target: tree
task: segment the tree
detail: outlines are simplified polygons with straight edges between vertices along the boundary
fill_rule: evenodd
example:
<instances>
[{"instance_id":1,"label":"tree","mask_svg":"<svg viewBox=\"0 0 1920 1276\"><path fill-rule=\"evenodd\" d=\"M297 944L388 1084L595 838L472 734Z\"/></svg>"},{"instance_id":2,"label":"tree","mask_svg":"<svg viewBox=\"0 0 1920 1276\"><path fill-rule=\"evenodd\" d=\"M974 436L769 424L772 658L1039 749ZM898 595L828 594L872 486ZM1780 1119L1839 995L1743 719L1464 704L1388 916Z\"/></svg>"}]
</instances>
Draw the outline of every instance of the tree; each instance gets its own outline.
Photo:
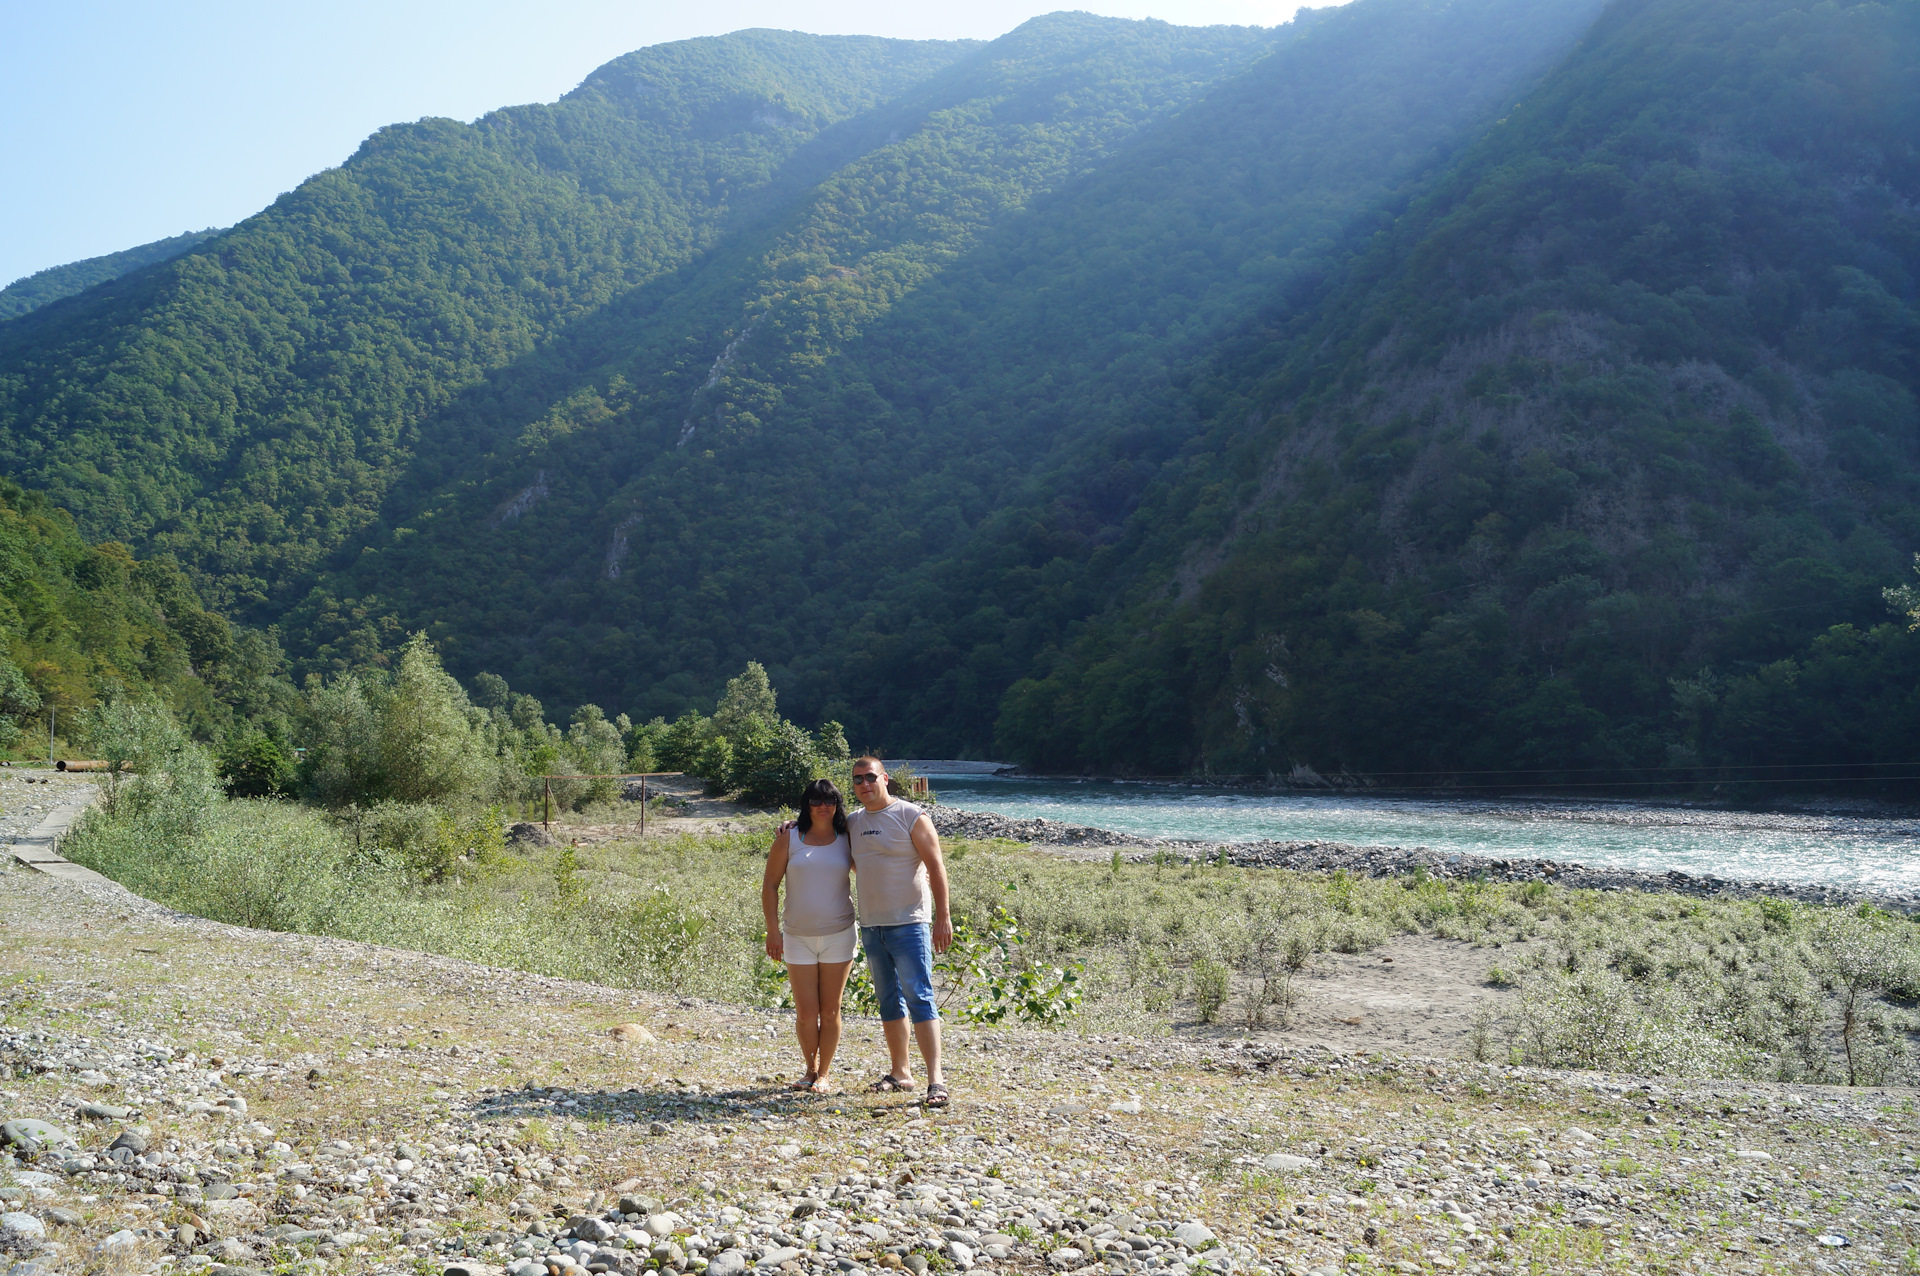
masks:
<instances>
[{"instance_id":1,"label":"tree","mask_svg":"<svg viewBox=\"0 0 1920 1276\"><path fill-rule=\"evenodd\" d=\"M1903 1033L1884 1034L1875 1002L1883 992L1910 985L1914 975L1912 956L1893 928L1905 926L1864 908L1858 913L1833 912L1822 917L1810 937L1816 970L1836 999L1841 1041L1846 1060L1849 1085L1880 1083L1898 1060L1887 1056L1904 1054Z\"/></svg>"},{"instance_id":2,"label":"tree","mask_svg":"<svg viewBox=\"0 0 1920 1276\"><path fill-rule=\"evenodd\" d=\"M741 674L729 680L720 703L713 716L714 728L722 735L736 742L756 726L767 727L779 721L776 698L764 667L757 661L750 661Z\"/></svg>"},{"instance_id":3,"label":"tree","mask_svg":"<svg viewBox=\"0 0 1920 1276\"><path fill-rule=\"evenodd\" d=\"M438 802L465 796L477 796L488 780L486 758L474 723L469 719L467 696L446 672L425 633L417 633L403 649L391 683L379 706L379 752L386 796L407 802Z\"/></svg>"},{"instance_id":4,"label":"tree","mask_svg":"<svg viewBox=\"0 0 1920 1276\"><path fill-rule=\"evenodd\" d=\"M277 741L263 731L247 730L231 736L217 759L218 772L230 796L240 798L281 797L290 790L295 780L295 763Z\"/></svg>"},{"instance_id":5,"label":"tree","mask_svg":"<svg viewBox=\"0 0 1920 1276\"><path fill-rule=\"evenodd\" d=\"M300 785L308 799L322 806L337 807L372 802L382 795L381 723L358 675L348 674L323 684L317 675L310 678L305 699L307 751L300 768Z\"/></svg>"}]
</instances>

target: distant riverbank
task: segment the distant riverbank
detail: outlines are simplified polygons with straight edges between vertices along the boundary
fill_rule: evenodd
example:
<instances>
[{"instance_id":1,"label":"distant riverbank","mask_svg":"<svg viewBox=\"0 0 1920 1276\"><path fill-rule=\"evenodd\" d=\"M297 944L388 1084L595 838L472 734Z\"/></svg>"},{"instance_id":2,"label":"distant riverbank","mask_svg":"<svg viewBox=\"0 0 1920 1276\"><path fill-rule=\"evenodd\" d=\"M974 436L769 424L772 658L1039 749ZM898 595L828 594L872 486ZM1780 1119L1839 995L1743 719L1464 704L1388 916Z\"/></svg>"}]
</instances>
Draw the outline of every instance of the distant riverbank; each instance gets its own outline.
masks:
<instances>
[{"instance_id":1,"label":"distant riverbank","mask_svg":"<svg viewBox=\"0 0 1920 1276\"><path fill-rule=\"evenodd\" d=\"M1054 844L1161 849L1184 856L1212 856L1225 849L1231 862L1266 863L1281 855L1291 866L1395 871L1396 856L1415 855L1431 871L1452 865L1500 879L1549 875L1568 884L1703 891L1752 890L1818 902L1863 898L1906 909L1920 904L1920 820L1849 809L1757 811L1645 802L1396 798L1354 794L1303 794L1177 785L1045 779L1002 775L978 765L967 773L925 768L944 806L1006 820L1034 835L976 832ZM1593 875L1579 882L1562 875L1573 871ZM1069 838L1045 831L1079 829Z\"/></svg>"}]
</instances>

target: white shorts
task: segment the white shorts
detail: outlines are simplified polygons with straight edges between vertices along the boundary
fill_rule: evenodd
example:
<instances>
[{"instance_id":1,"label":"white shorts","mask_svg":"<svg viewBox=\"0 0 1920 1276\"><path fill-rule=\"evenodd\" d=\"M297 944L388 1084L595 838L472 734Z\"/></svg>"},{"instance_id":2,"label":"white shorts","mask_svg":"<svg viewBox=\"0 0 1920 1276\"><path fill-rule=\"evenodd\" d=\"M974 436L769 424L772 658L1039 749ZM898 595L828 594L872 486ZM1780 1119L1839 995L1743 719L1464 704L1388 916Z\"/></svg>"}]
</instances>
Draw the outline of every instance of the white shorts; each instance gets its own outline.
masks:
<instances>
[{"instance_id":1,"label":"white shorts","mask_svg":"<svg viewBox=\"0 0 1920 1276\"><path fill-rule=\"evenodd\" d=\"M858 926L852 926L841 932L824 936L797 936L782 930L785 963L792 966L843 963L852 961L857 945Z\"/></svg>"}]
</instances>

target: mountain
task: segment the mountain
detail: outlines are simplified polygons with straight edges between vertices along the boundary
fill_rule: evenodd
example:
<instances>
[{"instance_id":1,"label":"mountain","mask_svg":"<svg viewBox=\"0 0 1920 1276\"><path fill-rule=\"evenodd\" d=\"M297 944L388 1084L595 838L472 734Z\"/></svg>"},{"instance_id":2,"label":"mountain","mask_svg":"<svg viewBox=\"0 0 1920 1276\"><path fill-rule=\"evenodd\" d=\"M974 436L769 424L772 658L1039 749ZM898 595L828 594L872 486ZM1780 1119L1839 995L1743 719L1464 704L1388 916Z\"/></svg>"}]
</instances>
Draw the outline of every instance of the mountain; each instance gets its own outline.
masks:
<instances>
[{"instance_id":1,"label":"mountain","mask_svg":"<svg viewBox=\"0 0 1920 1276\"><path fill-rule=\"evenodd\" d=\"M1613 5L1565 62L1371 242L1321 306L1219 343L1191 396L1209 407L1205 465L1162 475L1128 528L1139 550L1093 583L1128 595L1007 698L1000 745L1047 766L1287 772L1296 765L1494 784L1529 780L1697 782L1799 766L1834 779L1915 757L1920 650L1881 602L1920 540L1915 288L1920 276L1920 16L1908 7L1762 0L1637 0Z\"/></svg>"},{"instance_id":2,"label":"mountain","mask_svg":"<svg viewBox=\"0 0 1920 1276\"><path fill-rule=\"evenodd\" d=\"M1078 469L1088 448L1110 472L1098 515L1117 525L1142 478L1191 431L1173 370L1286 282L1305 290L1361 220L1473 137L1476 123L1570 44L1593 9L1579 6L1359 4L1267 33L1197 32L1072 15L1034 22L982 51L938 86L873 121L879 146L843 167L786 218L576 327L458 404L456 419L422 433L460 441L460 451L416 470L433 480L391 536L327 577L286 623L293 646L343 664L368 657L408 617L432 617L454 668L496 671L554 701L591 700L669 716L752 657L763 659L806 719L841 716L864 734L978 749L990 744L1000 694L1029 657L992 628L982 641L949 632L981 608L976 595L925 598L930 566L992 542L999 511ZM1004 614L1046 597L1038 580L1001 605Z\"/></svg>"},{"instance_id":3,"label":"mountain","mask_svg":"<svg viewBox=\"0 0 1920 1276\"><path fill-rule=\"evenodd\" d=\"M752 221L830 168L849 141L842 124L961 57L968 46L753 32L648 49L601 67L560 104L497 111L470 126L435 118L381 130L342 167L315 176L262 212L174 260L135 271L72 300L0 326L0 468L54 494L90 531L178 555L219 609L263 619L302 594L321 563L376 524L389 489L412 461L419 425L490 371L528 354L558 329L709 248L729 224Z\"/></svg>"},{"instance_id":4,"label":"mountain","mask_svg":"<svg viewBox=\"0 0 1920 1276\"><path fill-rule=\"evenodd\" d=\"M218 230L185 233L114 253L48 268L18 279L0 290L0 320L14 318L142 267L178 256L217 234Z\"/></svg>"},{"instance_id":5,"label":"mountain","mask_svg":"<svg viewBox=\"0 0 1920 1276\"><path fill-rule=\"evenodd\" d=\"M168 560L139 560L121 543L88 544L66 512L54 507L46 497L0 479L0 752L45 757L49 707L57 712L56 729L70 736L75 713L116 697L157 697L204 735L219 735L238 718L284 708L293 691L281 676L285 658L267 634L232 627L223 617L205 610L180 568Z\"/></svg>"},{"instance_id":6,"label":"mountain","mask_svg":"<svg viewBox=\"0 0 1920 1276\"><path fill-rule=\"evenodd\" d=\"M0 327L0 465L72 509L85 530L176 556L210 600L250 624L277 624L298 666L321 671L374 661L423 627L462 677L490 671L552 704L602 703L644 717L702 704L750 658L766 664L792 717L844 721L855 744L950 755L1002 750L1051 769L1376 771L1661 774L1736 757L1743 722L1785 739L1817 667L1859 699L1906 656L1879 598L1920 540L1913 509L1913 16L1903 7L1766 0L1357 0L1266 31L1051 15L987 44L927 44L755 32L647 49L607 65L559 103L386 129L338 168L199 248Z\"/></svg>"}]
</instances>

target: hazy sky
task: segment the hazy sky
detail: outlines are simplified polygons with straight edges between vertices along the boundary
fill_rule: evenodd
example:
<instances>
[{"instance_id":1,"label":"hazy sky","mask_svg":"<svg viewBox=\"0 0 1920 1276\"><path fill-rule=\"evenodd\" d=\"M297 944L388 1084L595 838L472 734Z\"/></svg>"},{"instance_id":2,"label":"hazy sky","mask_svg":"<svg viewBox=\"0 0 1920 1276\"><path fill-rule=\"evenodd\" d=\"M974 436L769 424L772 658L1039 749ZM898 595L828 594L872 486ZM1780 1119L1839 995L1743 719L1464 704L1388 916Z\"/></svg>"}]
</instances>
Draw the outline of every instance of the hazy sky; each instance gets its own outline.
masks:
<instances>
[{"instance_id":1,"label":"hazy sky","mask_svg":"<svg viewBox=\"0 0 1920 1276\"><path fill-rule=\"evenodd\" d=\"M1037 0L977 0L937 4L874 0L688 0L615 3L610 0L334 0L324 3L116 0L0 3L0 284L46 267L244 218L319 169L343 162L367 134L387 123L434 115L470 120L498 106L556 99L607 59L649 44L752 27L919 38L992 38L1037 14L1072 6L1119 17L1154 17L1181 24L1278 24L1293 14L1295 0L1096 0L1078 5Z\"/></svg>"}]
</instances>

